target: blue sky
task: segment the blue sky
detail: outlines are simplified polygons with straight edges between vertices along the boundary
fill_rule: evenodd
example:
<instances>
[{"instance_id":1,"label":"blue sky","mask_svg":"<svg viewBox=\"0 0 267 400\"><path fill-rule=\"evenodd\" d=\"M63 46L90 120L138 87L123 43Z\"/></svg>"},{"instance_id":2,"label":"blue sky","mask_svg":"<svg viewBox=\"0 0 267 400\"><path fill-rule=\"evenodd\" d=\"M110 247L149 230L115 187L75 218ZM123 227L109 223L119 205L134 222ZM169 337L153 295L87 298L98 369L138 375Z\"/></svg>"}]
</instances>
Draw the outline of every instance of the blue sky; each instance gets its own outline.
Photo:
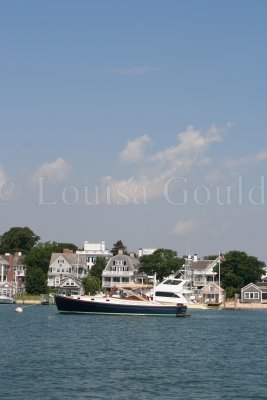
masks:
<instances>
[{"instance_id":1,"label":"blue sky","mask_svg":"<svg viewBox=\"0 0 267 400\"><path fill-rule=\"evenodd\" d=\"M267 4L265 0L185 1L160 0L16 1L1 0L0 8L0 234L14 226L29 226L44 240L67 241L82 246L84 240L95 242L105 240L109 248L120 238L131 251L141 247L174 249L181 255L190 252L201 256L229 250L243 250L266 261L267 146L266 125L266 74Z\"/></svg>"}]
</instances>

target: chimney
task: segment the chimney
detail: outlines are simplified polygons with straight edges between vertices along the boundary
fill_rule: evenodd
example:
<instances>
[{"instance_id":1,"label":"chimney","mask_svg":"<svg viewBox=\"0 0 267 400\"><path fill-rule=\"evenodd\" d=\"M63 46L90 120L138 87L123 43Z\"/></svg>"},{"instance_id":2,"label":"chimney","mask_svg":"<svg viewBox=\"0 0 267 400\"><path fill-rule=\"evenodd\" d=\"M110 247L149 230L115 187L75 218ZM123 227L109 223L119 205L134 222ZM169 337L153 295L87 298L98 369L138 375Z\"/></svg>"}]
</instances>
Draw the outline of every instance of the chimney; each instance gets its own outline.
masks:
<instances>
[{"instance_id":1,"label":"chimney","mask_svg":"<svg viewBox=\"0 0 267 400\"><path fill-rule=\"evenodd\" d=\"M123 253L123 249L119 249L118 251L118 255L124 254Z\"/></svg>"},{"instance_id":2,"label":"chimney","mask_svg":"<svg viewBox=\"0 0 267 400\"><path fill-rule=\"evenodd\" d=\"M130 256L131 258L135 258L135 253L134 252L130 252Z\"/></svg>"},{"instance_id":3,"label":"chimney","mask_svg":"<svg viewBox=\"0 0 267 400\"><path fill-rule=\"evenodd\" d=\"M73 254L73 250L67 249L63 249L63 253L66 254Z\"/></svg>"},{"instance_id":4,"label":"chimney","mask_svg":"<svg viewBox=\"0 0 267 400\"><path fill-rule=\"evenodd\" d=\"M197 254L194 254L193 259L194 262L198 261L198 259Z\"/></svg>"}]
</instances>

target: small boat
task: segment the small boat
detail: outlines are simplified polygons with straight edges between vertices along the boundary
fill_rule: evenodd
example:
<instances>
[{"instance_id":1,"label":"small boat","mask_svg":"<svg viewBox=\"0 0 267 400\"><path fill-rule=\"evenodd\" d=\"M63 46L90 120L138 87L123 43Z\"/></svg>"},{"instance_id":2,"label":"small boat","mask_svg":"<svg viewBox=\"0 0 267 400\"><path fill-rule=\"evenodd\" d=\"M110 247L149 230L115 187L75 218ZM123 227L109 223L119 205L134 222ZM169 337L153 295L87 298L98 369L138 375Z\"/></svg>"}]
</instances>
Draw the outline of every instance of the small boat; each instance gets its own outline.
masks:
<instances>
[{"instance_id":1,"label":"small boat","mask_svg":"<svg viewBox=\"0 0 267 400\"><path fill-rule=\"evenodd\" d=\"M125 295L125 292L121 292L121 297L112 297L112 294L107 296L74 296L56 295L55 300L59 313L85 313L89 314L128 315L155 316L167 316L182 317L186 316L187 307L183 304L164 305L152 300L147 300L140 296L135 296L131 295L129 296Z\"/></svg>"},{"instance_id":2,"label":"small boat","mask_svg":"<svg viewBox=\"0 0 267 400\"><path fill-rule=\"evenodd\" d=\"M11 304L15 303L15 302L14 298L6 296L7 295L0 295L0 304Z\"/></svg>"}]
</instances>

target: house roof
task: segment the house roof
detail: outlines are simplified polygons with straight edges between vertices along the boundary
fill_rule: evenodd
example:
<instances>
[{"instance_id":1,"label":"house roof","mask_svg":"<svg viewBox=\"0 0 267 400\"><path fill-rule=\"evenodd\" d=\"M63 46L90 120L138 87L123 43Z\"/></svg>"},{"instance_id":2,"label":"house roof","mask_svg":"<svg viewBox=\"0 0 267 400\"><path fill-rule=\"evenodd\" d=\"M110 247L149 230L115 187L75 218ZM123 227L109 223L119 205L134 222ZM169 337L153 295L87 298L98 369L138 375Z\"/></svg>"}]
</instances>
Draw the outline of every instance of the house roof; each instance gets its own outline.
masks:
<instances>
[{"instance_id":1,"label":"house roof","mask_svg":"<svg viewBox=\"0 0 267 400\"><path fill-rule=\"evenodd\" d=\"M257 286L261 289L267 289L267 282L257 282L256 285Z\"/></svg>"},{"instance_id":2,"label":"house roof","mask_svg":"<svg viewBox=\"0 0 267 400\"><path fill-rule=\"evenodd\" d=\"M9 265L9 261L7 260L5 256L0 255L0 264L3 265Z\"/></svg>"},{"instance_id":3,"label":"house roof","mask_svg":"<svg viewBox=\"0 0 267 400\"><path fill-rule=\"evenodd\" d=\"M3 289L7 288L12 289L13 287L13 289L17 287L12 283L10 282L3 282L1 283L0 284L0 288Z\"/></svg>"},{"instance_id":4,"label":"house roof","mask_svg":"<svg viewBox=\"0 0 267 400\"><path fill-rule=\"evenodd\" d=\"M204 270L208 268L214 261L215 260L196 260L198 261L193 261L190 267L192 271L193 270Z\"/></svg>"},{"instance_id":5,"label":"house roof","mask_svg":"<svg viewBox=\"0 0 267 400\"><path fill-rule=\"evenodd\" d=\"M267 282L259 282L255 283L250 283L245 286L242 289L241 287L241 291L245 291L246 290L250 287L252 286L253 287L256 289L260 290L260 291L265 293L266 291L267 293Z\"/></svg>"},{"instance_id":6,"label":"house roof","mask_svg":"<svg viewBox=\"0 0 267 400\"><path fill-rule=\"evenodd\" d=\"M66 277L61 281L60 286L61 287L63 287L67 281L71 279L72 280L80 287L82 285L82 281L81 280L77 278L72 275Z\"/></svg>"},{"instance_id":7,"label":"house roof","mask_svg":"<svg viewBox=\"0 0 267 400\"><path fill-rule=\"evenodd\" d=\"M64 258L69 264L74 265L78 265L76 264L82 265L86 265L86 255L79 255L75 253L52 253L50 261L50 265L51 264L57 260L60 257Z\"/></svg>"},{"instance_id":8,"label":"house roof","mask_svg":"<svg viewBox=\"0 0 267 400\"><path fill-rule=\"evenodd\" d=\"M119 254L110 258L106 267L106 269L108 269L114 260L118 260L127 261L131 264L132 264L133 268L138 269L140 265L140 263L139 259L123 254Z\"/></svg>"},{"instance_id":9,"label":"house roof","mask_svg":"<svg viewBox=\"0 0 267 400\"><path fill-rule=\"evenodd\" d=\"M216 282L210 282L209 284L205 285L202 289L203 293L206 294L217 293L221 292L221 293L225 292L225 290L219 286Z\"/></svg>"},{"instance_id":10,"label":"house roof","mask_svg":"<svg viewBox=\"0 0 267 400\"><path fill-rule=\"evenodd\" d=\"M12 258L13 262L13 266L22 266L23 264L23 257L24 256L15 254ZM10 256L2 255L0 255L0 264L6 265L10 265Z\"/></svg>"}]
</instances>

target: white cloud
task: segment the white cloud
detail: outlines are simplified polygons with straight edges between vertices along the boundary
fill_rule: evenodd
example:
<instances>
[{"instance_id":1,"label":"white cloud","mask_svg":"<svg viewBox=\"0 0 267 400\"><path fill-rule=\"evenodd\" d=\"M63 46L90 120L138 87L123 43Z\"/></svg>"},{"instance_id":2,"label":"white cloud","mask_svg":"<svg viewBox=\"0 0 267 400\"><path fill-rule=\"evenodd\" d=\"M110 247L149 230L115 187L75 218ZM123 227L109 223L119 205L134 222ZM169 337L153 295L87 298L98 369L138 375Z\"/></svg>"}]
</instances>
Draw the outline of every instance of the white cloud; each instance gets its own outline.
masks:
<instances>
[{"instance_id":1,"label":"white cloud","mask_svg":"<svg viewBox=\"0 0 267 400\"><path fill-rule=\"evenodd\" d=\"M2 167L0 167L0 180L4 180L6 177L5 173Z\"/></svg>"},{"instance_id":2,"label":"white cloud","mask_svg":"<svg viewBox=\"0 0 267 400\"><path fill-rule=\"evenodd\" d=\"M236 169L250 166L252 164L263 162L267 160L267 151L264 150L257 153L234 159L226 159L225 162L225 166L230 169Z\"/></svg>"},{"instance_id":3,"label":"white cloud","mask_svg":"<svg viewBox=\"0 0 267 400\"><path fill-rule=\"evenodd\" d=\"M136 173L132 176L128 178L116 180L116 178L108 180L108 185L109 189L112 193L113 202L116 202L120 196L118 194L122 186L126 188L131 202L135 199L134 193L142 187L145 192L148 199L166 196L166 188L169 190L168 182L173 178L185 177L192 173L192 170L201 166L207 166L211 161L207 155L208 149L213 143L223 141L223 136L221 130L213 125L206 133L202 133L196 130L191 126L177 136L178 144L156 152L155 154L149 155L145 152L147 146L150 141L150 137L146 134L129 142L125 148L120 154L120 160L136 163ZM179 178L176 181L176 189L179 182Z\"/></svg>"},{"instance_id":4,"label":"white cloud","mask_svg":"<svg viewBox=\"0 0 267 400\"><path fill-rule=\"evenodd\" d=\"M204 176L204 182L207 184L213 185L222 182L223 179L225 175L220 171L218 170L214 170Z\"/></svg>"},{"instance_id":5,"label":"white cloud","mask_svg":"<svg viewBox=\"0 0 267 400\"><path fill-rule=\"evenodd\" d=\"M34 174L32 178L33 182L37 182L40 177L45 179L49 183L56 183L60 182L65 181L68 177L71 167L63 158L59 158L54 161L55 162L49 163L45 163L39 167L37 169Z\"/></svg>"},{"instance_id":6,"label":"white cloud","mask_svg":"<svg viewBox=\"0 0 267 400\"><path fill-rule=\"evenodd\" d=\"M189 220L187 221L178 221L172 230L171 233L175 235L182 236L189 234L193 232L198 229L199 225L200 225L199 221L195 220Z\"/></svg>"},{"instance_id":7,"label":"white cloud","mask_svg":"<svg viewBox=\"0 0 267 400\"><path fill-rule=\"evenodd\" d=\"M257 161L259 162L267 160L267 151L262 151L256 154L255 154L254 158L256 162Z\"/></svg>"},{"instance_id":8,"label":"white cloud","mask_svg":"<svg viewBox=\"0 0 267 400\"><path fill-rule=\"evenodd\" d=\"M189 158L193 161L206 149L210 146L209 145L215 142L219 142L223 140L223 136L218 131L220 130L210 129L206 135L202 134L192 126L190 124L185 131L177 135L178 144L158 152L152 157L153 160L158 161L164 163L171 162L178 157L182 159L189 159Z\"/></svg>"},{"instance_id":9,"label":"white cloud","mask_svg":"<svg viewBox=\"0 0 267 400\"><path fill-rule=\"evenodd\" d=\"M142 160L144 156L144 152L147 145L150 141L150 137L148 135L144 135L142 136L137 138L133 140L128 142L127 146L122 150L119 156L120 160L124 162L136 163Z\"/></svg>"}]
</instances>

